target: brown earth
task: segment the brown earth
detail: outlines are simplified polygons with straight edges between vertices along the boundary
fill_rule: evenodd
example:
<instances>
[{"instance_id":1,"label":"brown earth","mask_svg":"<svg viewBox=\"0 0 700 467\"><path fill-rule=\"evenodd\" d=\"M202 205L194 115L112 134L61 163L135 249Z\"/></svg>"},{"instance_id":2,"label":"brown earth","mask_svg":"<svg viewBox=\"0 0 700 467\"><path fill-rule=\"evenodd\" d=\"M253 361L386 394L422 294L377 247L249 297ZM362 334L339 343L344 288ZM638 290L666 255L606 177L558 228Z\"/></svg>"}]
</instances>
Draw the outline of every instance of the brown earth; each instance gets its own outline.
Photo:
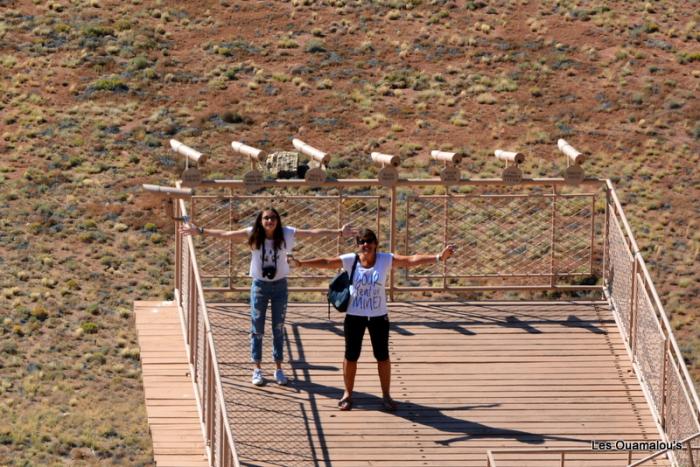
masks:
<instances>
[{"instance_id":1,"label":"brown earth","mask_svg":"<svg viewBox=\"0 0 700 467\"><path fill-rule=\"evenodd\" d=\"M284 1L156 2L60 1L38 2L0 0L0 195L0 312L3 316L0 357L0 464L51 463L144 465L152 463L132 320L128 312L134 300L168 298L172 295L172 225L162 219L158 203L137 194L141 182L172 184L183 167L165 147L172 136L212 156L206 168L211 176L239 178L245 163L231 155L229 144L235 138L266 149L287 149L295 135L335 155L329 170L338 176L368 177L375 173L365 160L368 150L402 155L402 174L425 177L437 169L425 160L430 148L456 149L468 156L463 172L476 176L493 176L497 168L490 155L495 148L518 149L530 157L523 171L534 176L556 176L565 162L554 146L560 136L595 155L586 172L614 180L696 382L700 378L699 255L698 204L700 189L695 169L700 161L700 109L698 101L700 51L697 2L523 1Z\"/></svg>"}]
</instances>

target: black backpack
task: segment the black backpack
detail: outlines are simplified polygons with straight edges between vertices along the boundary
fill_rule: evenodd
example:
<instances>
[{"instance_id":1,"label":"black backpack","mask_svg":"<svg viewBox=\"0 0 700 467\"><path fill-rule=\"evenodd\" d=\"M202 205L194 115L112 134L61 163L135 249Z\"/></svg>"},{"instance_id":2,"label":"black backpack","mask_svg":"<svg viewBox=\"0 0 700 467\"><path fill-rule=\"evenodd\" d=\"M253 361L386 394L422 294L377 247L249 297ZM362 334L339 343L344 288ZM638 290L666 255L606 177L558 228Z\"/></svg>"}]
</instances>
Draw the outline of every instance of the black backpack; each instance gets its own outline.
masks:
<instances>
[{"instance_id":1,"label":"black backpack","mask_svg":"<svg viewBox=\"0 0 700 467\"><path fill-rule=\"evenodd\" d=\"M359 256L356 254L350 275L348 275L347 271L343 271L335 276L333 280L330 282L327 295L329 319L330 319L330 307L332 304L334 308L340 312L346 312L350 302L350 288L358 260L359 260Z\"/></svg>"}]
</instances>

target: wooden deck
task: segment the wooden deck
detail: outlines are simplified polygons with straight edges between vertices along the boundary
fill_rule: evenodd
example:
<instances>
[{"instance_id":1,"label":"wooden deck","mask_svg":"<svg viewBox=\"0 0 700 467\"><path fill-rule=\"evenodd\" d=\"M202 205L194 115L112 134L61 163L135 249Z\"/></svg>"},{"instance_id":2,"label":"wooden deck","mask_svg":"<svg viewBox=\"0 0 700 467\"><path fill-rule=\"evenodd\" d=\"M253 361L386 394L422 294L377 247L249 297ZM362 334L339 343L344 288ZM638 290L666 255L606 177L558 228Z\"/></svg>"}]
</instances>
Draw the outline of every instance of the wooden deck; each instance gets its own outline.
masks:
<instances>
[{"instance_id":1,"label":"wooden deck","mask_svg":"<svg viewBox=\"0 0 700 467\"><path fill-rule=\"evenodd\" d=\"M414 302L390 304L393 373L392 394L402 404L395 414L380 411L380 390L370 344L366 336L356 382L355 406L351 412L338 412L337 401L342 393L342 316L334 311L327 321L327 304L290 304L286 321L289 386L280 388L272 381L271 334L268 323L264 344L264 369L269 382L261 388L250 385L249 310L246 304L209 304L209 309L227 404L227 408L242 465L425 466L486 466L486 449L590 447L593 440L659 440L659 435L611 313L604 302L584 303L558 302L523 303L507 302L452 303ZM626 466L626 453L585 453L567 457L567 466ZM497 455L498 466L558 466L558 455ZM640 459L649 453L637 452L632 458ZM652 465L670 465L664 460Z\"/></svg>"},{"instance_id":2,"label":"wooden deck","mask_svg":"<svg viewBox=\"0 0 700 467\"><path fill-rule=\"evenodd\" d=\"M139 343L148 420L153 442L154 459L158 467L204 467L208 466L202 429L199 418L178 310L174 302L137 301L133 304Z\"/></svg>"}]
</instances>

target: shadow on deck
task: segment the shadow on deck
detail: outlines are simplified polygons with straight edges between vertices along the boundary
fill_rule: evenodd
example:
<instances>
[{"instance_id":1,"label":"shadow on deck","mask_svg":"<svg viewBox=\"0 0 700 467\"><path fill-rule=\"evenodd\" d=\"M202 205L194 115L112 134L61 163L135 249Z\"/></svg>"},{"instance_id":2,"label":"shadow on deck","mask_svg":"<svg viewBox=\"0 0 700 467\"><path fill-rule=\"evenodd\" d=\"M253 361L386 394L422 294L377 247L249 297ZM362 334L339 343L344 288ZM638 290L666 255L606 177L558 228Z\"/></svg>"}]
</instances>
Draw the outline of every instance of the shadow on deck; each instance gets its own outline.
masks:
<instances>
[{"instance_id":1,"label":"shadow on deck","mask_svg":"<svg viewBox=\"0 0 700 467\"><path fill-rule=\"evenodd\" d=\"M380 389L370 345L366 336L356 382L355 406L351 412L338 412L337 401L342 393L342 316L334 311L328 322L326 303L290 303L286 322L289 387L278 387L272 379L271 336L268 323L264 345L264 368L268 381L261 389L250 385L249 312L247 304L207 304L219 362L225 401L241 465L299 465L484 466L487 449L589 447L594 440L657 440L661 439L607 302L403 302L390 304L391 329L390 348L393 365L392 394L402 404L395 414L380 411ZM625 464L626 452L612 453L583 453L567 457L567 465L605 466ZM500 455L498 465L558 466L558 455L529 455L526 462L514 455ZM632 457L638 460L648 453L638 452ZM670 465L664 459L650 465Z\"/></svg>"}]
</instances>

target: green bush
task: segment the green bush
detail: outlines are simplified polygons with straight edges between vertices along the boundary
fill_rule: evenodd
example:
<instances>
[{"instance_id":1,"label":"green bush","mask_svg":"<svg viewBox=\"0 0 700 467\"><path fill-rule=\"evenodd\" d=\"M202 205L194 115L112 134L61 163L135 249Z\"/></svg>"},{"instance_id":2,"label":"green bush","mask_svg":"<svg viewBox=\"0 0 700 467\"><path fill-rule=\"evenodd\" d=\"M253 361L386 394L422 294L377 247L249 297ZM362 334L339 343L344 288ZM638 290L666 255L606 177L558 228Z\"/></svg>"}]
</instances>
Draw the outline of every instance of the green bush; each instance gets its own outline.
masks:
<instances>
[{"instance_id":1,"label":"green bush","mask_svg":"<svg viewBox=\"0 0 700 467\"><path fill-rule=\"evenodd\" d=\"M40 321L45 321L48 317L48 312L43 306L39 305L37 305L32 309L31 314L34 318Z\"/></svg>"},{"instance_id":2,"label":"green bush","mask_svg":"<svg viewBox=\"0 0 700 467\"><path fill-rule=\"evenodd\" d=\"M326 48L324 43L320 40L316 39L312 39L306 43L304 50L309 53L321 53L326 52Z\"/></svg>"},{"instance_id":3,"label":"green bush","mask_svg":"<svg viewBox=\"0 0 700 467\"><path fill-rule=\"evenodd\" d=\"M87 321L89 322L84 322L81 324L81 328L85 333L89 334L93 334L97 333L99 328L97 324L93 322Z\"/></svg>"},{"instance_id":4,"label":"green bush","mask_svg":"<svg viewBox=\"0 0 700 467\"><path fill-rule=\"evenodd\" d=\"M103 78L97 80L92 84L92 88L97 91L125 91L129 89L126 83L119 78L120 77L112 76L111 77Z\"/></svg>"}]
</instances>

